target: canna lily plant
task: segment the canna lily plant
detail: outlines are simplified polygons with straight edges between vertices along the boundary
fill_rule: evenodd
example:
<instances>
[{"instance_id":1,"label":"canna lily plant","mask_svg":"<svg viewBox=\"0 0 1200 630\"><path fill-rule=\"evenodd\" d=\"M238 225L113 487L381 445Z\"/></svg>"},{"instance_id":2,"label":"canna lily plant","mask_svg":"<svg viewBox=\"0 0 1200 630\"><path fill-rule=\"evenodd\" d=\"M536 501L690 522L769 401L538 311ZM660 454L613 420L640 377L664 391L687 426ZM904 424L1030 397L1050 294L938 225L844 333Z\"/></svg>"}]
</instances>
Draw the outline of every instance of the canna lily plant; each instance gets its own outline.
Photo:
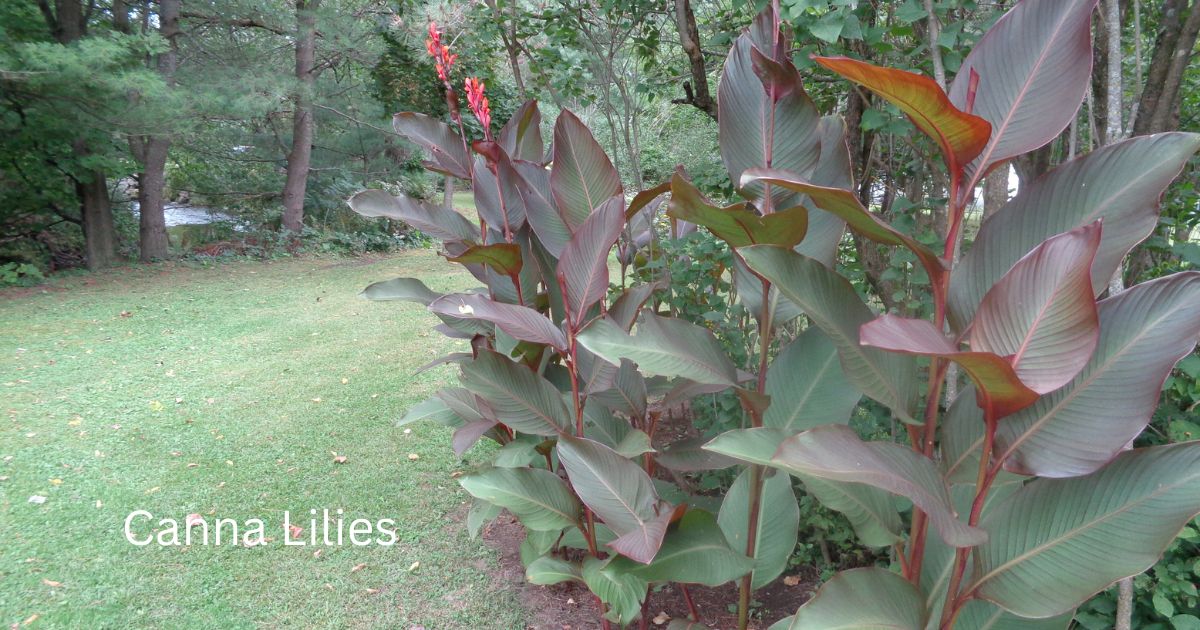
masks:
<instances>
[{"instance_id":1,"label":"canna lily plant","mask_svg":"<svg viewBox=\"0 0 1200 630\"><path fill-rule=\"evenodd\" d=\"M799 510L792 479L823 504L846 515L863 545L892 549L896 565L840 572L774 630L833 627L926 629L1065 628L1080 602L1119 579L1145 570L1200 507L1200 443L1130 449L1152 415L1163 380L1200 338L1200 272L1178 273L1104 296L1125 254L1153 231L1163 190L1200 146L1200 136L1178 133L1132 138L1068 161L1029 185L981 225L971 246L957 256L966 210L982 177L1061 134L1081 104L1090 75L1090 23L1096 0L1020 0L987 33L964 61L948 93L927 77L844 58L815 58L819 65L895 104L939 149L949 184L946 242L937 252L872 214L853 191L843 122L821 114L805 92L776 8L768 7L733 44L718 91L721 155L743 201L722 207L709 202L680 172L668 182L627 199L613 165L577 117L562 112L546 155L536 103L527 103L493 136L469 143L462 131L420 114L397 114L395 129L429 152L429 169L472 182L479 225L447 208L367 190L349 200L358 213L400 219L443 241L446 256L483 283L479 290L445 296L405 278L370 285L367 298L418 301L442 319L441 332L471 341L471 350L438 361L458 363L462 383L411 409L401 423L427 419L454 427L453 446L460 455L484 437L499 444L491 464L460 479L474 500L467 524L474 532L505 508L527 528L521 554L531 583L583 582L596 596L606 624L635 621L653 584L739 584L739 626L747 627L753 591L780 576L796 544ZM653 312L654 284L612 288L607 261L615 244L624 252L652 239L653 212L664 201L672 220L703 226L734 249L737 293L755 318L759 354L751 373L738 369L707 329ZM930 281L934 311L930 321L876 314L833 265L846 228L870 240L911 251ZM665 409L701 392L736 391L747 425L712 439L665 443L655 434ZM894 441L864 441L847 424L863 394L887 407L904 428ZM736 465L743 466L725 497L701 497L669 479ZM953 400L942 403L952 363L969 379ZM481 82L466 84L473 113L486 104Z\"/></svg>"}]
</instances>

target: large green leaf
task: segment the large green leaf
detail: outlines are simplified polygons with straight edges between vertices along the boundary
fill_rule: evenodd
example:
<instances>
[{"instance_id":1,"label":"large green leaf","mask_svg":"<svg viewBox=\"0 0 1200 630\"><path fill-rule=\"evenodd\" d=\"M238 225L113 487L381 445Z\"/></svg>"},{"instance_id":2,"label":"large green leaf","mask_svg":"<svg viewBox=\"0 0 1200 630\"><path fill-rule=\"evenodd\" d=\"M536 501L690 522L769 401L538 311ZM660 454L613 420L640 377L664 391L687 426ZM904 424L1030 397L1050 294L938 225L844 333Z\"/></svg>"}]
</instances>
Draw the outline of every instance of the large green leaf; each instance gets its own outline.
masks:
<instances>
[{"instance_id":1,"label":"large green leaf","mask_svg":"<svg viewBox=\"0 0 1200 630\"><path fill-rule=\"evenodd\" d=\"M573 232L581 226L593 210L612 197L621 195L623 190L619 176L608 157L587 128L574 114L564 109L555 123L553 146L553 162L549 180L554 200L568 228Z\"/></svg>"},{"instance_id":2,"label":"large green leaf","mask_svg":"<svg viewBox=\"0 0 1200 630\"><path fill-rule=\"evenodd\" d=\"M650 563L661 545L673 507L659 499L649 476L638 466L601 443L586 439L563 436L558 439L557 449L559 459L580 499L619 537L608 545L620 553L642 563Z\"/></svg>"},{"instance_id":3,"label":"large green leaf","mask_svg":"<svg viewBox=\"0 0 1200 630\"><path fill-rule=\"evenodd\" d=\"M624 198L617 196L603 201L585 220L565 247L558 262L556 272L565 286L565 301L570 325L577 331L585 323L588 311L591 306L605 297L609 285L608 254L619 237L624 224Z\"/></svg>"},{"instance_id":4,"label":"large green leaf","mask_svg":"<svg viewBox=\"0 0 1200 630\"><path fill-rule=\"evenodd\" d=\"M818 128L820 139L820 158L810 178L812 183L833 188L849 188L853 186L850 158L845 121L839 115L826 115L819 121ZM799 253L832 267L845 229L845 222L838 217L816 207L810 203L804 203L809 209L809 222L807 234L804 240L793 249Z\"/></svg>"},{"instance_id":5,"label":"large green leaf","mask_svg":"<svg viewBox=\"0 0 1200 630\"><path fill-rule=\"evenodd\" d=\"M773 465L788 471L834 481L862 483L908 498L925 512L943 539L953 546L968 547L980 544L988 537L983 531L959 520L950 501L948 489L933 461L905 446L889 442L863 442L849 426L827 425L800 433L783 441L771 461Z\"/></svg>"},{"instance_id":6,"label":"large green leaf","mask_svg":"<svg viewBox=\"0 0 1200 630\"><path fill-rule=\"evenodd\" d=\"M406 223L435 238L450 242L471 242L478 241L480 237L479 229L459 213L451 209L404 196L395 197L383 190L364 190L352 196L347 203L357 213L367 217L384 217Z\"/></svg>"},{"instance_id":7,"label":"large green leaf","mask_svg":"<svg viewBox=\"0 0 1200 630\"><path fill-rule=\"evenodd\" d=\"M689 510L666 536L658 553L648 565L639 564L623 557L615 558L605 570L629 574L650 582L671 582L716 586L738 578L750 571L753 565L750 559L731 548L713 516L704 510Z\"/></svg>"},{"instance_id":8,"label":"large green leaf","mask_svg":"<svg viewBox=\"0 0 1200 630\"><path fill-rule=\"evenodd\" d=\"M862 346L859 342L859 327L875 317L846 279L817 262L790 251L770 246L753 246L739 250L750 268L774 283L782 295L800 307L809 317L833 342L838 349L844 372L849 380L862 392L887 406L904 421L912 421L912 411L917 395L916 363L914 358Z\"/></svg>"},{"instance_id":9,"label":"large green leaf","mask_svg":"<svg viewBox=\"0 0 1200 630\"><path fill-rule=\"evenodd\" d=\"M552 258L557 259L571 237L571 231L561 209L557 207L550 190L550 171L541 165L518 160L514 162L514 166L521 178L515 182L525 208L527 221L539 241Z\"/></svg>"},{"instance_id":10,"label":"large green leaf","mask_svg":"<svg viewBox=\"0 0 1200 630\"><path fill-rule=\"evenodd\" d=\"M549 470L528 468L491 468L481 472L465 475L458 480L463 488L474 497L509 510L529 529L540 531L556 531L577 524L580 514L580 505L563 480Z\"/></svg>"},{"instance_id":11,"label":"large green leaf","mask_svg":"<svg viewBox=\"0 0 1200 630\"><path fill-rule=\"evenodd\" d=\"M613 411L622 413L631 418L641 419L645 417L647 409L647 390L645 380L634 364L627 359L623 359L616 375L612 388L592 394L588 399L601 403Z\"/></svg>"},{"instance_id":12,"label":"large green leaf","mask_svg":"<svg viewBox=\"0 0 1200 630\"><path fill-rule=\"evenodd\" d=\"M721 208L713 205L703 197L698 189L677 171L671 181L671 198L667 213L670 217L704 226L713 234L735 248L755 244L768 244L791 247L801 242L808 230L807 211L802 205L761 216L744 202Z\"/></svg>"},{"instance_id":13,"label":"large green leaf","mask_svg":"<svg viewBox=\"0 0 1200 630\"><path fill-rule=\"evenodd\" d=\"M821 587L814 596L793 615L773 624L769 630L923 630L927 615L921 596L915 587L901 576L881 568L861 568L838 573Z\"/></svg>"},{"instance_id":14,"label":"large green leaf","mask_svg":"<svg viewBox=\"0 0 1200 630\"><path fill-rule=\"evenodd\" d=\"M474 361L463 364L461 380L464 386L484 399L498 420L520 431L541 435L554 435L572 431L572 417L563 401L562 395L554 385L525 366L516 363L498 353L487 350L481 350Z\"/></svg>"},{"instance_id":15,"label":"large green leaf","mask_svg":"<svg viewBox=\"0 0 1200 630\"><path fill-rule=\"evenodd\" d=\"M758 589L772 582L786 569L797 542L799 518L799 507L792 486L791 476L778 471L762 481L763 486L759 504L760 508L756 531L756 542L753 566L752 589ZM733 549L744 552L748 538L748 519L750 511L751 481L751 469L745 469L739 475L727 492L721 506L718 517L720 529Z\"/></svg>"},{"instance_id":16,"label":"large green leaf","mask_svg":"<svg viewBox=\"0 0 1200 630\"><path fill-rule=\"evenodd\" d=\"M1022 617L1047 617L1064 613L1119 579L1139 573L1153 565L1181 529L1200 509L1200 443L1186 443L1138 449L1118 456L1111 464L1088 476L1065 479L1038 479L1024 486L986 515L979 524L990 533L988 541L976 550L978 568L966 588Z\"/></svg>"},{"instance_id":17,"label":"large green leaf","mask_svg":"<svg viewBox=\"0 0 1200 630\"><path fill-rule=\"evenodd\" d=\"M1165 189L1200 146L1200 134L1166 133L1150 136L1138 137L1109 145L1059 166L1028 185L1023 185L1014 199L984 221L974 242L952 273L948 300L950 323L960 333L972 319L979 303L987 291L1020 259L1049 237L1103 220L1103 235L1091 270L1093 288L1098 292L1107 288L1109 280L1125 255L1134 245L1148 236L1156 225L1160 197Z\"/></svg>"},{"instance_id":18,"label":"large green leaf","mask_svg":"<svg viewBox=\"0 0 1200 630\"><path fill-rule=\"evenodd\" d=\"M599 318L578 334L578 342L610 363L619 364L622 358L634 361L644 374L686 378L697 382L716 385L735 386L737 381L736 369L718 342L709 330L679 319L660 317L646 312L639 321L633 335L628 334L609 318Z\"/></svg>"},{"instance_id":19,"label":"large green leaf","mask_svg":"<svg viewBox=\"0 0 1200 630\"><path fill-rule=\"evenodd\" d=\"M1033 390L1042 394L1058 389L1075 377L1088 361L1096 347L1099 331L1090 270L1101 236L1101 223L1097 222L1048 239L1019 261L986 294L978 309L970 332L970 344L973 350L992 353L1008 358L1020 380Z\"/></svg>"},{"instance_id":20,"label":"large green leaf","mask_svg":"<svg viewBox=\"0 0 1200 630\"><path fill-rule=\"evenodd\" d=\"M486 245L474 245L457 254L447 256L447 261L463 264L482 264L499 274L510 276L519 273L523 266L520 248L517 244L503 243L494 243Z\"/></svg>"},{"instance_id":21,"label":"large green leaf","mask_svg":"<svg viewBox=\"0 0 1200 630\"><path fill-rule=\"evenodd\" d=\"M1099 303L1100 337L1097 349L1082 371L1065 387L1042 397L1036 404L1001 422L996 437L997 453L1010 471L1047 477L1063 477L1086 474L1098 469L1124 448L1144 429L1156 408L1161 388L1173 365L1193 350L1200 332L1200 272L1183 272L1138 285Z\"/></svg>"},{"instance_id":22,"label":"large green leaf","mask_svg":"<svg viewBox=\"0 0 1200 630\"><path fill-rule=\"evenodd\" d=\"M547 555L543 555L535 560L527 566L525 574L527 582L537 585L551 585L569 581L583 581L580 564Z\"/></svg>"},{"instance_id":23,"label":"large green leaf","mask_svg":"<svg viewBox=\"0 0 1200 630\"><path fill-rule=\"evenodd\" d=\"M960 350L955 342L946 337L927 320L910 319L886 314L860 327L861 342L865 345L906 354L946 358L959 364L970 376L982 392L986 394L986 400L998 417L1007 416L1034 403L1039 395L1024 384L1006 359L992 352L976 352Z\"/></svg>"},{"instance_id":24,"label":"large green leaf","mask_svg":"<svg viewBox=\"0 0 1200 630\"><path fill-rule=\"evenodd\" d=\"M431 311L453 317L482 319L493 323L500 329L518 339L552 346L564 351L566 347L566 337L547 317L528 307L497 302L478 294L449 294L428 305Z\"/></svg>"},{"instance_id":25,"label":"large green leaf","mask_svg":"<svg viewBox=\"0 0 1200 630\"><path fill-rule=\"evenodd\" d=\"M920 242L887 224L866 208L854 193L846 189L826 187L807 182L796 174L776 169L755 168L744 171L740 181L744 184L760 181L770 183L808 196L809 200L819 208L840 218L853 230L867 238L881 243L906 247L919 259L931 278L937 278L943 273L945 268L940 258Z\"/></svg>"},{"instance_id":26,"label":"large green leaf","mask_svg":"<svg viewBox=\"0 0 1200 630\"><path fill-rule=\"evenodd\" d=\"M756 18L751 28L737 39L726 60L718 89L719 133L721 156L733 182L739 182L743 171L750 168L773 167L805 175L811 174L821 153L818 130L819 112L803 88L799 74L790 61L786 46L776 49L772 41L778 37L775 18L769 8ZM775 208L791 207L788 201L794 194L782 189L771 192ZM765 193L762 184L741 188L741 193L754 202L760 200Z\"/></svg>"},{"instance_id":27,"label":"large green leaf","mask_svg":"<svg viewBox=\"0 0 1200 630\"><path fill-rule=\"evenodd\" d=\"M765 393L771 397L772 403L763 417L763 425L770 427L777 427L795 432L824 424L847 423L862 394L850 384L842 370L835 345L819 328L811 327L790 343L777 355L769 367Z\"/></svg>"},{"instance_id":28,"label":"large green leaf","mask_svg":"<svg viewBox=\"0 0 1200 630\"><path fill-rule=\"evenodd\" d=\"M794 473L804 484L809 493L824 505L847 516L861 541L868 546L886 546L898 541L903 525L891 495L886 491L861 483L835 481ZM767 427L726 431L704 446L705 450L741 461L773 467L778 465L770 460L782 442L794 433L778 428Z\"/></svg>"},{"instance_id":29,"label":"large green leaf","mask_svg":"<svg viewBox=\"0 0 1200 630\"><path fill-rule=\"evenodd\" d=\"M968 171L972 174L967 191L994 165L1042 146L1055 138L1072 120L1082 101L1091 75L1091 14L1098 0L1024 0L1017 3L981 38L961 65L949 90L950 101L958 108L976 114L992 124L992 138Z\"/></svg>"},{"instance_id":30,"label":"large green leaf","mask_svg":"<svg viewBox=\"0 0 1200 630\"><path fill-rule=\"evenodd\" d=\"M986 120L965 112L954 106L940 86L932 78L902 70L877 66L845 57L813 57L818 64L872 91L900 108L918 128L941 146L950 173L956 173L959 166L965 166L982 151L990 136L991 126Z\"/></svg>"},{"instance_id":31,"label":"large green leaf","mask_svg":"<svg viewBox=\"0 0 1200 630\"><path fill-rule=\"evenodd\" d=\"M589 590L608 606L608 611L604 616L610 620L623 625L635 620L640 613L642 602L646 595L648 583L637 576L613 570L606 570L613 559L603 560L592 557L588 557L583 560L582 577Z\"/></svg>"},{"instance_id":32,"label":"large green leaf","mask_svg":"<svg viewBox=\"0 0 1200 630\"><path fill-rule=\"evenodd\" d=\"M954 630L1066 630L1074 617L1074 610L1059 616L1041 619L1034 619L1019 617L989 602L981 600L970 600L960 610L955 620ZM936 626L930 625L926 630L936 630Z\"/></svg>"},{"instance_id":33,"label":"large green leaf","mask_svg":"<svg viewBox=\"0 0 1200 630\"><path fill-rule=\"evenodd\" d=\"M659 451L655 456L655 461L661 466L677 472L694 472L725 469L738 464L737 460L702 448L710 441L705 437L685 439L675 442Z\"/></svg>"},{"instance_id":34,"label":"large green leaf","mask_svg":"<svg viewBox=\"0 0 1200 630\"><path fill-rule=\"evenodd\" d=\"M443 122L421 113L403 112L393 115L393 126L396 132L429 152L431 160L424 163L427 168L442 173L469 180L471 176L471 160L461 137Z\"/></svg>"},{"instance_id":35,"label":"large green leaf","mask_svg":"<svg viewBox=\"0 0 1200 630\"><path fill-rule=\"evenodd\" d=\"M464 424L463 419L459 416L441 399L434 397L412 406L397 423L396 426L403 426L415 422L425 420L431 420L444 426L455 427Z\"/></svg>"},{"instance_id":36,"label":"large green leaf","mask_svg":"<svg viewBox=\"0 0 1200 630\"><path fill-rule=\"evenodd\" d=\"M490 162L481 157L477 157L474 163L471 186L476 210L482 219L503 238L506 226L510 232L515 232L527 221L524 200L518 188L520 177L509 157L494 143L480 142L477 146L482 145L489 149Z\"/></svg>"},{"instance_id":37,"label":"large green leaf","mask_svg":"<svg viewBox=\"0 0 1200 630\"><path fill-rule=\"evenodd\" d=\"M373 283L369 285L362 291L361 296L371 301L388 301L395 300L417 302L426 306L443 295L431 290L420 280L413 278L398 278L391 280Z\"/></svg>"}]
</instances>

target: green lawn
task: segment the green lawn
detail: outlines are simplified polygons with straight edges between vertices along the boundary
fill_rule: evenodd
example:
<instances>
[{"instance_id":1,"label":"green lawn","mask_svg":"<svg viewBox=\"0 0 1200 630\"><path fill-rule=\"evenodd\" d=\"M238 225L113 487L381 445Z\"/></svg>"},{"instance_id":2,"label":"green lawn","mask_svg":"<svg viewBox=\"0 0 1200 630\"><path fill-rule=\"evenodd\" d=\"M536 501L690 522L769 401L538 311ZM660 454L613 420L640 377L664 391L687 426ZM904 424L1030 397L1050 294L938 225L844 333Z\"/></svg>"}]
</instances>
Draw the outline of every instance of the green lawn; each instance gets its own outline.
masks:
<instances>
[{"instance_id":1,"label":"green lawn","mask_svg":"<svg viewBox=\"0 0 1200 630\"><path fill-rule=\"evenodd\" d=\"M240 262L207 267L155 266L61 279L35 295L0 294L0 476L0 623L6 626L36 617L30 627L180 627L193 628L282 627L520 628L525 616L513 592L491 576L495 556L480 540L470 540L459 523L465 495L449 475L463 465L449 450L449 430L417 424L408 435L393 425L398 416L454 377L447 366L414 377L417 367L461 345L429 330L436 320L414 303L368 303L356 295L369 282L404 275L422 276L436 291L464 288L473 280L424 249L377 260L302 259L268 263ZM273 541L264 546L135 547L123 535L124 518L138 508L183 522L189 513L239 519L262 518ZM312 508L344 509L343 520L393 518L399 540L394 546L283 547L282 514L287 509L307 523ZM42 505L28 501L34 495L47 497ZM333 452L348 459L335 464Z\"/></svg>"}]
</instances>

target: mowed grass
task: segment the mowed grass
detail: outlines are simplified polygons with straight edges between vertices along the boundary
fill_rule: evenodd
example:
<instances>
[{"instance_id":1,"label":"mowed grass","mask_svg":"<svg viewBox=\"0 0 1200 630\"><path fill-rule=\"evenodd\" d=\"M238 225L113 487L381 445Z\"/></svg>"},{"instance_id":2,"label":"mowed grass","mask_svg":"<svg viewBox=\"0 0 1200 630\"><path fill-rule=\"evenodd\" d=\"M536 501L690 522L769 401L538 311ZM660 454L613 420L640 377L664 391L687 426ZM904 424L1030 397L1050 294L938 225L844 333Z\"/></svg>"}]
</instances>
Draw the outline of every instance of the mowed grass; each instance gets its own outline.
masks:
<instances>
[{"instance_id":1,"label":"mowed grass","mask_svg":"<svg viewBox=\"0 0 1200 630\"><path fill-rule=\"evenodd\" d=\"M369 282L410 275L420 277L436 290L457 290L476 283L427 249L376 260L301 259L267 263L239 262L209 267L153 266L57 280L48 291L27 295L0 293L0 593L0 625L30 622L30 627L117 628L365 627L520 628L525 615L514 594L491 576L495 554L456 522L466 497L450 474L467 466L449 450L450 431L430 424L413 424L409 435L393 425L406 409L455 379L452 368L442 367L414 376L418 366L465 345L430 330L438 321L416 304L367 302L356 295ZM183 522L190 512L209 518L262 519L273 541L264 546L132 546L122 533L125 516L138 509ZM310 509L344 510L343 520L394 518L399 540L394 546L284 547L283 511L299 516L308 538ZM47 497L42 505L28 501L34 495Z\"/></svg>"}]
</instances>

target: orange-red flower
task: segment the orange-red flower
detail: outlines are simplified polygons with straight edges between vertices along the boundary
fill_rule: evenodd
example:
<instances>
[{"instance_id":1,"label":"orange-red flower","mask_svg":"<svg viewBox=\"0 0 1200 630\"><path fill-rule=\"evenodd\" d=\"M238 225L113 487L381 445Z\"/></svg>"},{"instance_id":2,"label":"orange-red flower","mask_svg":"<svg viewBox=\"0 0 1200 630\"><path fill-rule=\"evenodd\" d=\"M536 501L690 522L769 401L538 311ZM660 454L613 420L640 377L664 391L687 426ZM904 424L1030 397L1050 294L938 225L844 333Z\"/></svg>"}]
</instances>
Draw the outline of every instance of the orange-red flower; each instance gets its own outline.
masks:
<instances>
[{"instance_id":1,"label":"orange-red flower","mask_svg":"<svg viewBox=\"0 0 1200 630\"><path fill-rule=\"evenodd\" d=\"M434 58L437 72L439 79L448 85L450 73L453 66L457 59L458 54L451 54L447 45L442 44L441 39L441 32L437 27L435 22L430 22L428 29L429 37L426 41L426 48L428 53Z\"/></svg>"},{"instance_id":2,"label":"orange-red flower","mask_svg":"<svg viewBox=\"0 0 1200 630\"><path fill-rule=\"evenodd\" d=\"M473 77L468 77L464 83L464 87L467 97L469 107L479 121L485 131L485 135L490 136L490 105L485 93L485 83L477 78Z\"/></svg>"}]
</instances>

